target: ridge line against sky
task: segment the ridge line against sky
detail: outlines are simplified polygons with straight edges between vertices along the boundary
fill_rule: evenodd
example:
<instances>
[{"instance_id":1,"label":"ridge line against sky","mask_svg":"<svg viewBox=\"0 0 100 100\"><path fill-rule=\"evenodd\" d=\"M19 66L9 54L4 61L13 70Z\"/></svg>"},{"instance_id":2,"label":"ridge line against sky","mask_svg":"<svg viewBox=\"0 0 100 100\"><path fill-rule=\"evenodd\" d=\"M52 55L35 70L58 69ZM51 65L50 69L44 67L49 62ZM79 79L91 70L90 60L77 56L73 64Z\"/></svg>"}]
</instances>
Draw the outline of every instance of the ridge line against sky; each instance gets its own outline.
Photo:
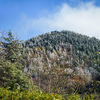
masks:
<instances>
[{"instance_id":1,"label":"ridge line against sky","mask_svg":"<svg viewBox=\"0 0 100 100\"><path fill-rule=\"evenodd\" d=\"M99 39L100 39L100 0L20 0L0 0L0 26L1 30L6 29L4 30L8 32L11 28L15 34L17 33L19 37L19 39L24 40L26 40L35 36L48 32L56 30L60 31L63 30L68 30L83 34L91 37L94 36Z\"/></svg>"}]
</instances>

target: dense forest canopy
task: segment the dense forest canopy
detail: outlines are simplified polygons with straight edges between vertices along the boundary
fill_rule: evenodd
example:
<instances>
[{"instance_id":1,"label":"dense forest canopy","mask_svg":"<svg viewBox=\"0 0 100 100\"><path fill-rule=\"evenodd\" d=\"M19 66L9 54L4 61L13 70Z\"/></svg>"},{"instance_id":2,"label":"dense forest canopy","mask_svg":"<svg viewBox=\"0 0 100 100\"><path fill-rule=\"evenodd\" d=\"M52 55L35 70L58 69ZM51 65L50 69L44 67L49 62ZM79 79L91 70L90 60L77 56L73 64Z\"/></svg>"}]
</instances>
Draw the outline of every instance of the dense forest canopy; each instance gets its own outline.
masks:
<instances>
[{"instance_id":1,"label":"dense forest canopy","mask_svg":"<svg viewBox=\"0 0 100 100\"><path fill-rule=\"evenodd\" d=\"M74 46L73 47L73 52L74 50L76 54L82 54L82 52L84 52L83 55L87 55L91 56L92 55L96 52L99 52L100 50L100 40L99 40L94 37L91 38L87 36L79 34L69 31L60 31L62 32L56 31L52 31L51 33L47 33L34 38L32 38L26 41L24 45L23 43L23 47L31 47L29 48L36 46L45 46L46 49L49 49L50 47L50 46L54 48L55 48L55 46L63 44L63 45L67 45L66 46L69 50L70 45Z\"/></svg>"},{"instance_id":2,"label":"dense forest canopy","mask_svg":"<svg viewBox=\"0 0 100 100\"><path fill-rule=\"evenodd\" d=\"M52 52L54 48L56 51L56 47L58 46L62 46L62 48L67 48L68 53L71 49L72 47L72 52L73 56L80 60L81 58L81 60L84 59L82 60L91 59L96 59L98 58L98 54L100 51L100 40L99 40L94 37L91 38L87 36L79 34L74 32L68 31L60 31L62 32L56 31L52 31L51 33L47 33L42 35L37 36L39 37L32 38L26 41L21 45L25 48L41 47L41 46L45 48L47 50L51 50ZM93 66L92 63L91 66Z\"/></svg>"}]
</instances>

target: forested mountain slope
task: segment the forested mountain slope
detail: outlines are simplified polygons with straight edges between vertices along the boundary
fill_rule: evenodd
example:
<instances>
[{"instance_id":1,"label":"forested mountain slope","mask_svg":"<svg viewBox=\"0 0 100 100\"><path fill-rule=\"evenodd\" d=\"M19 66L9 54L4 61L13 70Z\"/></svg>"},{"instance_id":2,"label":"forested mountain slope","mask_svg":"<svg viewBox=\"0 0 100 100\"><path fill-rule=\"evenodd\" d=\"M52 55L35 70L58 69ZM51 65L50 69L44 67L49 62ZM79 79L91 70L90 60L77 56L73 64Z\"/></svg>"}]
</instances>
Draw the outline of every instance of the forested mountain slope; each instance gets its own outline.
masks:
<instances>
[{"instance_id":1,"label":"forested mountain slope","mask_svg":"<svg viewBox=\"0 0 100 100\"><path fill-rule=\"evenodd\" d=\"M77 59L81 59L85 60L87 57L88 59L93 58L91 59L96 58L97 60L97 53L100 52L100 40L99 40L94 37L91 38L87 36L79 34L74 32L68 31L60 31L62 32L56 31L52 31L51 33L47 33L42 35L37 36L39 37L32 38L28 40L24 43L23 44L22 43L23 47L27 48L27 47L31 48L36 47L41 47L41 46L45 48L47 50L51 50L51 52L54 48L55 49L55 51L57 46L61 46L63 48L67 48L67 50L68 52L72 50L72 53L74 57L77 57Z\"/></svg>"},{"instance_id":2,"label":"forested mountain slope","mask_svg":"<svg viewBox=\"0 0 100 100\"><path fill-rule=\"evenodd\" d=\"M52 31L51 33L47 33L34 38L32 38L23 43L22 42L22 47L26 49L28 51L27 53L28 57L27 65L25 69L26 72L31 73L32 76L34 80L34 83L35 81L37 86L38 82L40 80L41 80L40 83L41 83L40 87L44 89L44 91L47 83L49 84L47 80L49 80L52 79L50 77L56 79L56 78L52 76L56 76L57 75L51 75L54 74L55 72L55 74L59 72L59 80L57 77L58 82L64 78L65 78L64 80L68 80L65 82L60 84L65 84L64 87L66 84L68 85L71 81L73 85L73 83L72 80L77 81L82 84L81 82L82 81L84 81L86 84L92 81L93 80L100 80L100 40L99 40L94 37L90 38L90 37L73 32L69 31L60 31L62 32L56 31ZM38 79L36 83L36 77L38 77L41 76ZM56 84L57 87L57 83L52 83L54 85ZM60 76L62 76L64 77L60 79ZM39 73L36 72L38 69ZM82 80L80 81L80 76ZM49 75L49 79L48 79L48 75ZM65 83L68 82L70 82L69 83ZM64 88L66 91L65 87ZM60 72L61 70L61 74ZM58 85L60 85L59 83Z\"/></svg>"},{"instance_id":3,"label":"forested mountain slope","mask_svg":"<svg viewBox=\"0 0 100 100\"><path fill-rule=\"evenodd\" d=\"M25 42L21 43L13 38L12 31L8 32L8 37L3 37L4 41L1 41L0 55L0 70L1 74L0 79L1 87L8 87L12 90L17 89L21 89L21 91L32 88L34 89L38 86L37 90L41 89L46 92L51 93L56 93L64 95L72 93L77 93L82 94L89 93L93 93L95 92L100 93L100 41L93 37L94 38L89 38L89 37L74 33L74 32L67 31L63 31L59 32L58 31L54 31L50 33L47 33L31 39ZM2 92L3 88L1 88ZM25 94L25 96L27 95L29 94Z\"/></svg>"}]
</instances>

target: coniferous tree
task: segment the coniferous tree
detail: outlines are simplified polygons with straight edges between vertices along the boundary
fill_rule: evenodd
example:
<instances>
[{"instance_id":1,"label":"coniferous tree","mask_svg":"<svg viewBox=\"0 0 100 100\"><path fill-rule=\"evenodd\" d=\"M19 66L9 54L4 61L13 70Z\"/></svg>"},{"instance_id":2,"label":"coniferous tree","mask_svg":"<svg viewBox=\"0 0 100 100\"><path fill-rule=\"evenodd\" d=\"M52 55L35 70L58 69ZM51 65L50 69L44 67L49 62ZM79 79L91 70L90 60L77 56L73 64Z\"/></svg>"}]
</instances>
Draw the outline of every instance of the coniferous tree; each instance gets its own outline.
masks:
<instances>
[{"instance_id":1,"label":"coniferous tree","mask_svg":"<svg viewBox=\"0 0 100 100\"><path fill-rule=\"evenodd\" d=\"M29 87L31 84L30 80L25 75L22 70L24 66L23 63L24 62L23 57L21 53L22 49L21 49L19 40L15 40L13 36L11 30L8 34L8 37L4 37L4 41L1 42L2 53L1 51L0 53L1 57L0 58L0 75L1 73L0 78L0 85L4 87L8 87L6 86L10 87L10 89L16 88L20 87L22 89L29 88Z\"/></svg>"}]
</instances>

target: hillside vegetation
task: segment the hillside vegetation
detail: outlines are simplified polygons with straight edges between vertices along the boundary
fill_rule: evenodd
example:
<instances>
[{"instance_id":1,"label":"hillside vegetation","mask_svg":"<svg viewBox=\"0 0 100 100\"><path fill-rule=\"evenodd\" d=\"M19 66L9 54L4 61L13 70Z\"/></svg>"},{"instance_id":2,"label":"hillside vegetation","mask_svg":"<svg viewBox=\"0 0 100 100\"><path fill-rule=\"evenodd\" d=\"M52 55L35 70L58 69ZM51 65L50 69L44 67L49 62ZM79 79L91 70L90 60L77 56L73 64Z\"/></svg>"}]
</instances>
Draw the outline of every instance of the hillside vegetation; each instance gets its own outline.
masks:
<instances>
[{"instance_id":1,"label":"hillside vegetation","mask_svg":"<svg viewBox=\"0 0 100 100\"><path fill-rule=\"evenodd\" d=\"M54 31L53 32L44 34L26 41L22 43L18 40L14 39L11 30L8 34L8 36L1 39L0 44L0 74L1 72L0 79L0 99L13 100L24 100L22 99L29 100L82 100L95 100L95 99L99 100L100 88L100 40L97 39L93 37L93 38L88 37L83 35L68 31L60 31L62 32Z\"/></svg>"},{"instance_id":2,"label":"hillside vegetation","mask_svg":"<svg viewBox=\"0 0 100 100\"><path fill-rule=\"evenodd\" d=\"M51 55L49 54L54 52L54 51L58 53L62 51L63 53L64 49L66 53L67 51L67 59L72 58L73 60L74 58L74 67L78 66L80 63L81 65L84 64L86 68L86 66L91 67L90 69L92 73L94 71L91 69L94 69L98 71L100 71L100 66L99 68L100 64L100 40L99 40L94 37L91 38L87 36L76 33L69 31L60 31L62 32L56 31L52 31L51 33L47 33L42 35L37 36L39 37L32 38L26 41L22 44L22 47L27 48L31 48L29 49L38 47L42 48L41 47L45 49L47 55ZM68 57L69 55L69 58Z\"/></svg>"}]
</instances>

